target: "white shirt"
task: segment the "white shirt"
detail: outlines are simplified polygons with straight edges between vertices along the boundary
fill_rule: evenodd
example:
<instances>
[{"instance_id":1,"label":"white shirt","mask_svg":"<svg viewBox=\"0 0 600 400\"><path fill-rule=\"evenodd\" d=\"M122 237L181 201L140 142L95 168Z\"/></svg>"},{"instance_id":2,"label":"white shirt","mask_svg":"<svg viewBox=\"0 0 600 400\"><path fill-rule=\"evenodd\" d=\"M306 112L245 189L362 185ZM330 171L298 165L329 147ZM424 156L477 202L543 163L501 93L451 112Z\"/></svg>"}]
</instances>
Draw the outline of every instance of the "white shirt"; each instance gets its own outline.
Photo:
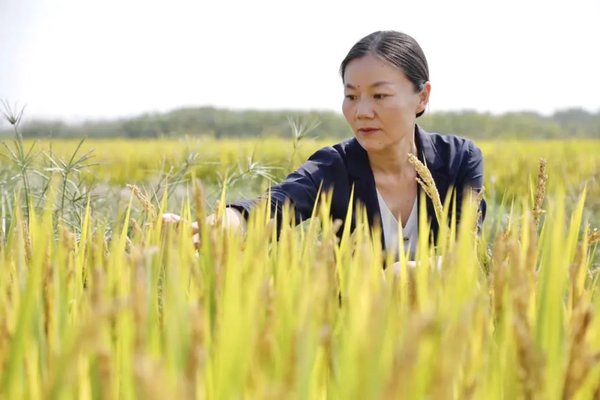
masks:
<instances>
[{"instance_id":1,"label":"white shirt","mask_svg":"<svg viewBox=\"0 0 600 400\"><path fill-rule=\"evenodd\" d=\"M384 241L384 246L387 251L394 251L396 254L398 250L398 238L401 234L403 238L404 251L408 253L409 259L414 259L416 252L416 248L418 236L418 202L416 197L409 217L404 227L401 225L388 207L383 198L377 189L377 195L381 216Z\"/></svg>"}]
</instances>

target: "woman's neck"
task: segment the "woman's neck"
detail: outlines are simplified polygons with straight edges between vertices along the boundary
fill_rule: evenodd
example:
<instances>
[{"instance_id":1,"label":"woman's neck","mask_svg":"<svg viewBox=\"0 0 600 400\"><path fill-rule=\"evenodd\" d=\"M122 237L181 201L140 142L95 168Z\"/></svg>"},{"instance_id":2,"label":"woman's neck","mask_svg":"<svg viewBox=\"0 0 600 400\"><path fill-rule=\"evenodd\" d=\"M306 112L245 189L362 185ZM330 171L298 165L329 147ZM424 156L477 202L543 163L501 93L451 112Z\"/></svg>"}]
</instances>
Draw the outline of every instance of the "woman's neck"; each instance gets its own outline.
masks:
<instances>
[{"instance_id":1,"label":"woman's neck","mask_svg":"<svg viewBox=\"0 0 600 400\"><path fill-rule=\"evenodd\" d=\"M401 174L407 171L413 170L415 168L408 162L408 154L411 153L416 155L416 146L413 135L407 135L393 146L391 146L381 151L376 152L372 151L368 153L369 162L374 173L391 174Z\"/></svg>"}]
</instances>

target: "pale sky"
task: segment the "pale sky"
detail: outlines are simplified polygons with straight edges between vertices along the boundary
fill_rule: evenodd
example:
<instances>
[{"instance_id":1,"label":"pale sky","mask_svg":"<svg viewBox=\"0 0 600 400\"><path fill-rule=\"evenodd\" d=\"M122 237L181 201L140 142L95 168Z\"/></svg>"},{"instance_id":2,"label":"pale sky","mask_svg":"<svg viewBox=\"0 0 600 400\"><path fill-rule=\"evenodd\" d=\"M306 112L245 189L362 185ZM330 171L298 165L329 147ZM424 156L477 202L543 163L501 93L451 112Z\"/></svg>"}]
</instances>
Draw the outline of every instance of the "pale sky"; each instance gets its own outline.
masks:
<instances>
[{"instance_id":1,"label":"pale sky","mask_svg":"<svg viewBox=\"0 0 600 400\"><path fill-rule=\"evenodd\" d=\"M566 107L581 107L594 112L600 110L600 0L478 0L381 1L377 0L230 1L150 0L0 0L0 98L26 105L26 118L40 117L76 120L87 118L109 118L178 108L209 105L238 109L340 110L344 92L338 72L340 62L355 42L375 30L390 29L404 31L417 39L428 58L432 88L429 112L468 109L497 113L526 110L547 114Z\"/></svg>"}]
</instances>

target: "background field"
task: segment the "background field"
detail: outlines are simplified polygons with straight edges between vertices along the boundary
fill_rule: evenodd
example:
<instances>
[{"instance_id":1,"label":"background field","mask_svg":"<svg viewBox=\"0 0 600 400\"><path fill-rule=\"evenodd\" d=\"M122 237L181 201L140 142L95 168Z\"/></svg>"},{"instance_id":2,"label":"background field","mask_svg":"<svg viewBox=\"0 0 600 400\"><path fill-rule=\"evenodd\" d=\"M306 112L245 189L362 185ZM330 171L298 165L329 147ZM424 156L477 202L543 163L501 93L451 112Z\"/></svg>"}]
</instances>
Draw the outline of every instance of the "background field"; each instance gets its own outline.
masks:
<instances>
[{"instance_id":1,"label":"background field","mask_svg":"<svg viewBox=\"0 0 600 400\"><path fill-rule=\"evenodd\" d=\"M211 207L227 178L229 198L250 198L263 192L269 185L280 181L319 148L337 143L339 139L317 139L305 138L299 141L280 138L238 139L222 139L186 137L178 139L88 139L84 141L78 155L89 153L91 167L81 169L81 180L97 188L95 194L119 192L129 184L136 184L151 192L156 191L166 178L174 185L172 207L182 200L183 181L193 174L207 185L207 196ZM526 140L504 139L495 141L475 140L484 153L486 198L492 204L509 204L516 199L531 197L537 177L539 162L542 158L547 161L548 191L564 190L571 204L586 186L588 193L586 216L597 225L600 219L600 140L590 139L566 140ZM26 146L33 146L38 166L49 166L48 155L67 159L78 146L80 139L40 139L27 141ZM0 163L7 165L7 159L0 159Z\"/></svg>"},{"instance_id":2,"label":"background field","mask_svg":"<svg viewBox=\"0 0 600 400\"><path fill-rule=\"evenodd\" d=\"M277 242L265 208L257 208L245 237L203 223L202 214L217 211L216 199L253 197L280 180L317 149L340 139L268 138L242 140L186 137L177 139L4 141L0 153L0 203L0 398L357 398L395 398L584 399L600 397L600 261L598 256L600 195L600 140L476 140L484 152L486 197L490 207L481 237L474 236L475 211L466 207L459 226L442 231L435 247L427 246L427 231L422 223L416 265L382 254L377 235L371 236L359 213L355 233L344 232L338 243L334 234L337 227L321 211L300 229L284 224ZM166 210L180 213L186 221L178 228L162 225L160 214ZM189 223L199 217L203 238L197 252L193 246ZM538 178L540 157L547 161L547 180ZM192 176L203 181L203 190L193 182Z\"/></svg>"}]
</instances>

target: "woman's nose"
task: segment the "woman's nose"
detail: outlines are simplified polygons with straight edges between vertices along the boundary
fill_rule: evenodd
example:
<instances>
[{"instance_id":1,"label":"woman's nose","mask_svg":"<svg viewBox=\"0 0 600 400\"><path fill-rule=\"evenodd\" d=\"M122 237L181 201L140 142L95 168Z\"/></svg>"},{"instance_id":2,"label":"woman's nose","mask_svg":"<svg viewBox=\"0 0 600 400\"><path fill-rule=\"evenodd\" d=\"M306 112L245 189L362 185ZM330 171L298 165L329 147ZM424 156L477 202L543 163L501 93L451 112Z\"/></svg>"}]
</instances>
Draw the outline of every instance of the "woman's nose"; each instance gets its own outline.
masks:
<instances>
[{"instance_id":1,"label":"woman's nose","mask_svg":"<svg viewBox=\"0 0 600 400\"><path fill-rule=\"evenodd\" d=\"M360 119L363 118L371 118L374 116L373 109L371 102L367 99L359 99L356 106L356 117Z\"/></svg>"}]
</instances>

